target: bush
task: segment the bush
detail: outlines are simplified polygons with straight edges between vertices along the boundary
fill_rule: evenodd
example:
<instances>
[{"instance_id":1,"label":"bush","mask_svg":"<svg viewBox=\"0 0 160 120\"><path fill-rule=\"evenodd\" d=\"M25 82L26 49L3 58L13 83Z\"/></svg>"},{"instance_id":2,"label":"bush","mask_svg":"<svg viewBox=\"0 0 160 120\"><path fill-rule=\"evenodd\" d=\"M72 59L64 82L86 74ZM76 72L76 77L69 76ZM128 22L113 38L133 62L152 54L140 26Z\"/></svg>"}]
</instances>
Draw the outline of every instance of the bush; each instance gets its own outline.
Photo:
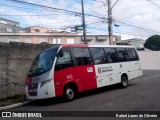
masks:
<instances>
[{"instance_id":1,"label":"bush","mask_svg":"<svg viewBox=\"0 0 160 120\"><path fill-rule=\"evenodd\" d=\"M146 40L146 41L144 45L145 48L155 51L159 51L160 49L160 35L154 35L150 37Z\"/></svg>"}]
</instances>

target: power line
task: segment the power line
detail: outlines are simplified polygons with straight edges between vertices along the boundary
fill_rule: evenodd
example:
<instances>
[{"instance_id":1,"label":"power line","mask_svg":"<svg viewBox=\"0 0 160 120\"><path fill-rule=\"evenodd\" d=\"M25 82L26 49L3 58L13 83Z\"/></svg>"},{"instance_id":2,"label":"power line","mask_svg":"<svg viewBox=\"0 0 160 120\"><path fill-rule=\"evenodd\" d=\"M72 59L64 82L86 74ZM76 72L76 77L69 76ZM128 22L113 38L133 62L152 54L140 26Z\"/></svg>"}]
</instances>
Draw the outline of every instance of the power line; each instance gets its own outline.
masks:
<instances>
[{"instance_id":1,"label":"power line","mask_svg":"<svg viewBox=\"0 0 160 120\"><path fill-rule=\"evenodd\" d=\"M102 1L96 0L91 0L96 2L105 3L106 5L106 2L104 2L101 0Z\"/></svg>"},{"instance_id":2,"label":"power line","mask_svg":"<svg viewBox=\"0 0 160 120\"><path fill-rule=\"evenodd\" d=\"M147 33L149 34L145 33L138 33L133 31L129 31L129 33L126 29L126 31L119 30L121 31L115 30L114 31L114 32L118 32L131 34L136 35L146 36L150 36L152 34Z\"/></svg>"},{"instance_id":3,"label":"power line","mask_svg":"<svg viewBox=\"0 0 160 120\"><path fill-rule=\"evenodd\" d=\"M0 6L10 7L17 8L26 9L35 10L39 10L37 9L27 8L23 7L15 6L8 5L0 4Z\"/></svg>"},{"instance_id":4,"label":"power line","mask_svg":"<svg viewBox=\"0 0 160 120\"><path fill-rule=\"evenodd\" d=\"M148 35L140 35L129 33L125 32L121 32L113 31L116 33L124 34L125 35L129 35L142 37L148 37Z\"/></svg>"},{"instance_id":5,"label":"power line","mask_svg":"<svg viewBox=\"0 0 160 120\"><path fill-rule=\"evenodd\" d=\"M99 21L95 22L97 21L89 23L85 24L87 25L92 25L90 24L101 23Z\"/></svg>"},{"instance_id":6,"label":"power line","mask_svg":"<svg viewBox=\"0 0 160 120\"><path fill-rule=\"evenodd\" d=\"M121 19L124 20L129 19L134 17L138 15L142 15L146 14L153 11L150 11L152 10L148 11L136 14L128 16L128 17Z\"/></svg>"},{"instance_id":7,"label":"power line","mask_svg":"<svg viewBox=\"0 0 160 120\"><path fill-rule=\"evenodd\" d=\"M75 8L71 6L65 5L60 4L55 2L52 0L52 3L58 5L66 7L73 8L78 10L82 10L81 9Z\"/></svg>"},{"instance_id":8,"label":"power line","mask_svg":"<svg viewBox=\"0 0 160 120\"><path fill-rule=\"evenodd\" d=\"M155 2L152 0L145 0L147 1L159 8L160 8L160 5Z\"/></svg>"},{"instance_id":9,"label":"power line","mask_svg":"<svg viewBox=\"0 0 160 120\"><path fill-rule=\"evenodd\" d=\"M141 27L134 25L128 23L122 22L119 20L114 20L117 22L124 24L128 26L137 28L143 30L148 31L154 33L160 34L160 32L159 32L152 30Z\"/></svg>"},{"instance_id":10,"label":"power line","mask_svg":"<svg viewBox=\"0 0 160 120\"><path fill-rule=\"evenodd\" d=\"M76 14L74 15L79 14L81 15L81 13L79 12L77 12L69 10L63 9L52 7L41 5L28 2L26 2L18 0L7 0L5 1L15 2L21 4L29 5L30 6L34 6L42 8L55 10L62 11L69 13ZM90 14L84 14L87 16L96 17L101 18L105 18L103 17Z\"/></svg>"},{"instance_id":11,"label":"power line","mask_svg":"<svg viewBox=\"0 0 160 120\"><path fill-rule=\"evenodd\" d=\"M31 15L19 14L7 14L9 15L4 14L6 15L0 14L0 16L33 16L31 17L36 16L40 16L53 15L66 15L64 14L47 14L35 15Z\"/></svg>"},{"instance_id":12,"label":"power line","mask_svg":"<svg viewBox=\"0 0 160 120\"><path fill-rule=\"evenodd\" d=\"M39 11L39 10L42 10L42 9L25 8L27 7L11 6L11 5L4 5L4 4L0 4L0 6L5 6L6 7L20 8L20 9L38 10ZM48 11L52 11L53 12L53 10L50 9L50 10L48 9ZM64 12L59 11L61 13L65 14ZM70 13L70 14L73 14L73 13ZM44 8L43 9L44 9Z\"/></svg>"},{"instance_id":13,"label":"power line","mask_svg":"<svg viewBox=\"0 0 160 120\"><path fill-rule=\"evenodd\" d=\"M39 10L41 9L36 9L23 7L15 6L8 5L0 4L0 6L10 7L24 9L35 10ZM79 10L81 10L73 7L60 4L56 3L52 1L53 3L54 4L55 4L68 7L73 8ZM102 16L102 15L96 12L88 7L84 6L84 7L93 12L97 14L98 15ZM63 14L64 14L64 13L63 12ZM58 15L58 14L57 13L57 15ZM23 16L23 15L22 14L22 16Z\"/></svg>"},{"instance_id":14,"label":"power line","mask_svg":"<svg viewBox=\"0 0 160 120\"><path fill-rule=\"evenodd\" d=\"M76 12L68 10L57 8L55 8L47 6L36 4L28 2L21 1L17 0L5 0L7 1L14 2L27 5L30 6L34 6L42 8L55 10L68 12L71 13L77 14L79 12Z\"/></svg>"},{"instance_id":15,"label":"power line","mask_svg":"<svg viewBox=\"0 0 160 120\"><path fill-rule=\"evenodd\" d=\"M113 7L120 1L118 0L112 5L111 9L113 9Z\"/></svg>"},{"instance_id":16,"label":"power line","mask_svg":"<svg viewBox=\"0 0 160 120\"><path fill-rule=\"evenodd\" d=\"M149 37L146 35L139 35L126 32L122 32L114 31L115 33L119 33L127 35L137 36L142 37ZM97 28L92 27L88 27L86 28L94 29L102 31L108 31L108 30Z\"/></svg>"},{"instance_id":17,"label":"power line","mask_svg":"<svg viewBox=\"0 0 160 120\"><path fill-rule=\"evenodd\" d=\"M92 9L86 6L84 6L84 7L98 15L103 16ZM82 4L78 1L75 1L80 4Z\"/></svg>"},{"instance_id":18,"label":"power line","mask_svg":"<svg viewBox=\"0 0 160 120\"><path fill-rule=\"evenodd\" d=\"M118 33L117 32L125 34L123 33L126 33L132 35L140 36L144 35L142 36L149 36L151 34L144 34L138 33L142 35L139 35L136 33L125 31L115 31L114 29L114 33ZM93 27L89 27L87 28L94 29L104 31L108 31L105 29L97 28Z\"/></svg>"}]
</instances>

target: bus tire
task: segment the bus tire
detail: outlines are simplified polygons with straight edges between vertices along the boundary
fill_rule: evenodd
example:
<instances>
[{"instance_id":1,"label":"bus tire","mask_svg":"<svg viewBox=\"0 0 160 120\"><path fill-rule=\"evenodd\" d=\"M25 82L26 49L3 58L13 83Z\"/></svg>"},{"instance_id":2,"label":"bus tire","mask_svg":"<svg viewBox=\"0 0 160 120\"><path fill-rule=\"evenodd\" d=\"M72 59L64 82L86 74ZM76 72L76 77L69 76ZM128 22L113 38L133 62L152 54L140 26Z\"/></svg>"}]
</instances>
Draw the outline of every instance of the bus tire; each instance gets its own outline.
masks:
<instances>
[{"instance_id":1,"label":"bus tire","mask_svg":"<svg viewBox=\"0 0 160 120\"><path fill-rule=\"evenodd\" d=\"M73 101L75 99L75 95L76 93L74 87L70 86L65 86L64 91L64 100L67 102Z\"/></svg>"},{"instance_id":2,"label":"bus tire","mask_svg":"<svg viewBox=\"0 0 160 120\"><path fill-rule=\"evenodd\" d=\"M121 78L121 84L120 84L122 88L126 88L128 85L128 79L127 75L122 75Z\"/></svg>"}]
</instances>

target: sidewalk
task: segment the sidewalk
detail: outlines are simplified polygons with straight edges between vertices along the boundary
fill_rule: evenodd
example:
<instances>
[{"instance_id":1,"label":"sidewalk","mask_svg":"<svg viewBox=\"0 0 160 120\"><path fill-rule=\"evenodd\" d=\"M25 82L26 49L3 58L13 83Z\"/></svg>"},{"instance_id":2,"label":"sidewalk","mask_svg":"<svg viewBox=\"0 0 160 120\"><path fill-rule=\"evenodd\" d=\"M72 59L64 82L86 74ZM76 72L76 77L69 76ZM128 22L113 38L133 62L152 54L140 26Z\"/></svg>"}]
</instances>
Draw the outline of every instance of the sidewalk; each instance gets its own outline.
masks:
<instances>
[{"instance_id":1,"label":"sidewalk","mask_svg":"<svg viewBox=\"0 0 160 120\"><path fill-rule=\"evenodd\" d=\"M21 106L27 103L28 102L26 98L24 97L26 96L17 96L13 97L5 99L0 100L0 111L8 109L11 109L16 107Z\"/></svg>"}]
</instances>

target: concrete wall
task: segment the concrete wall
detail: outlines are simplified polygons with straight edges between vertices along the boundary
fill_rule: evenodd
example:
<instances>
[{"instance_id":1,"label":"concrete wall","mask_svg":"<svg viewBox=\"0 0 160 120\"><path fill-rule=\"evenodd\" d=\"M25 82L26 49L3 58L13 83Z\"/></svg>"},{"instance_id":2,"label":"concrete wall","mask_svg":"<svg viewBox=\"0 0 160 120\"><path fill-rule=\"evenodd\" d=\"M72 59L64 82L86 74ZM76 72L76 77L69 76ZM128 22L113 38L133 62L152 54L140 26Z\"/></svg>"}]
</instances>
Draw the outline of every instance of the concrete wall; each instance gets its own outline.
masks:
<instances>
[{"instance_id":1,"label":"concrete wall","mask_svg":"<svg viewBox=\"0 0 160 120\"><path fill-rule=\"evenodd\" d=\"M160 51L140 51L138 52L140 57L141 63L143 69L154 70L160 70Z\"/></svg>"},{"instance_id":2,"label":"concrete wall","mask_svg":"<svg viewBox=\"0 0 160 120\"><path fill-rule=\"evenodd\" d=\"M0 43L0 99L14 96L15 95L24 95L24 90L25 80L26 74L32 62L32 61L38 53L39 53L43 50L50 47L52 45L44 45L42 44L38 45L34 44L16 43Z\"/></svg>"}]
</instances>

